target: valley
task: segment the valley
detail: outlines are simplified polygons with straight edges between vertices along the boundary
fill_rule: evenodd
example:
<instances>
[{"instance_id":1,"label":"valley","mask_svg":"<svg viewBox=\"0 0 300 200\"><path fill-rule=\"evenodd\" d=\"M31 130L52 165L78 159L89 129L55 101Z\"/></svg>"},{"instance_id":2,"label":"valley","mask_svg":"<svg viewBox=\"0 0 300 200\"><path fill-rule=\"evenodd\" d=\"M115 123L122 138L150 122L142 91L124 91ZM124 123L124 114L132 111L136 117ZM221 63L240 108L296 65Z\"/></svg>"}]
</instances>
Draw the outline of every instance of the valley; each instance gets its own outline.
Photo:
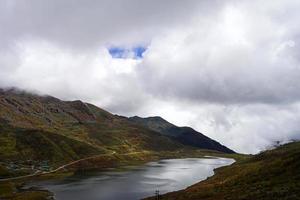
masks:
<instances>
[{"instance_id":1,"label":"valley","mask_svg":"<svg viewBox=\"0 0 300 200\"><path fill-rule=\"evenodd\" d=\"M157 160L175 158L187 158L192 157L199 158L209 155L234 157L233 151L201 134L194 131L192 135L199 134L199 138L194 136L193 141L199 141L200 147L185 142L185 137L178 138L169 134L164 134L156 130L135 122L126 117L114 115L93 105L79 101L63 101L53 97L37 95L14 89L9 90L0 90L0 179L1 187L7 187L6 192L1 192L0 197L7 199L25 198L24 194L36 195L41 191L22 191L19 187L27 181L34 179L44 179L69 176L79 171L94 170L101 170L109 168L118 168L123 166L138 165Z\"/></svg>"},{"instance_id":2,"label":"valley","mask_svg":"<svg viewBox=\"0 0 300 200\"><path fill-rule=\"evenodd\" d=\"M221 200L226 199L231 200L264 199L269 200L280 197L293 200L299 197L300 180L299 173L300 148L299 142L293 142L260 153L256 155L246 155L238 154L223 145L188 127L178 127L159 117L140 118L136 117L129 118L112 114L93 105L79 101L64 101L48 96L41 96L15 90L0 90L0 198L7 200L41 200L54 198L52 191L35 187L23 189L30 182L65 180L92 172L98 172L110 170L120 170L124 168L141 166L154 161L159 162L163 160L192 158L206 160L218 157L234 159L236 162L232 165L215 169L215 175L207 179L188 187L179 191L171 192L161 195L159 199L178 200ZM146 199L154 199L157 197L150 197ZM154 193L144 193L149 195Z\"/></svg>"}]
</instances>

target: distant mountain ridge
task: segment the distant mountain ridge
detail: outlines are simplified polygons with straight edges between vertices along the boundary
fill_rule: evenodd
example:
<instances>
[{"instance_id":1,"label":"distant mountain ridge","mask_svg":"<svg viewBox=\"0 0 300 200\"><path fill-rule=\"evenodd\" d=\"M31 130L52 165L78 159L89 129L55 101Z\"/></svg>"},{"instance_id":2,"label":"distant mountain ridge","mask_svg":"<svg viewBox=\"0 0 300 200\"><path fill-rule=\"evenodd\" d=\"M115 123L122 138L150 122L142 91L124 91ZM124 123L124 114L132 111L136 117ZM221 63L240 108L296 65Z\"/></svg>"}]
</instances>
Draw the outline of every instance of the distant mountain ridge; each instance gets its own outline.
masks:
<instances>
[{"instance_id":1,"label":"distant mountain ridge","mask_svg":"<svg viewBox=\"0 0 300 200\"><path fill-rule=\"evenodd\" d=\"M216 141L202 134L189 127L179 127L173 124L158 116L152 117L143 118L136 116L132 117L128 119L133 122L141 125L158 132L164 135L174 139L182 144L200 148L205 149L207 149L219 151L227 153L234 153L234 151L230 149Z\"/></svg>"}]
</instances>

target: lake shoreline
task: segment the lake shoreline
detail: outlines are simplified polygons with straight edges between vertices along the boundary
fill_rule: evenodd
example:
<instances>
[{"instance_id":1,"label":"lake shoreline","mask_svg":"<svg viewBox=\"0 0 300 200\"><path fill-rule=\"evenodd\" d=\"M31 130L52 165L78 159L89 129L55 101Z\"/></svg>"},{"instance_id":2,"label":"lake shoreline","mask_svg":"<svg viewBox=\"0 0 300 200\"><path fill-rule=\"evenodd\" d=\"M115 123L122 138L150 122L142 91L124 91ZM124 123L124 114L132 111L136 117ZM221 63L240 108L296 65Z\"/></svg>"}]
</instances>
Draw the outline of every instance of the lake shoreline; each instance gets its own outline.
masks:
<instances>
[{"instance_id":1,"label":"lake shoreline","mask_svg":"<svg viewBox=\"0 0 300 200\"><path fill-rule=\"evenodd\" d=\"M41 175L37 177L32 177L24 180L7 182L2 184L6 184L9 189L6 196L10 197L15 196L21 196L25 194L21 186L22 185L32 181L45 180L52 180L65 178L73 175L81 171L90 171L88 170L102 171L106 169L111 168L119 169L125 166L131 166L142 165L148 162L157 161L163 159L175 159L192 157L197 158L205 158L205 156L211 156L227 158L239 159L239 157L244 155L234 154L226 154L218 152L206 150L198 150L193 149L186 151L188 150L173 152L152 152L144 153L143 155L127 156L114 155L115 162L105 162L108 160L102 160L98 162L97 161L89 163L84 163L81 165L74 166L66 171L61 172L57 172L53 174ZM27 190L26 193L30 192L30 196L36 196L35 192L39 197L41 192L33 190ZM44 199L49 199L54 198L48 193L44 193ZM107 159L113 160L108 157ZM106 165L102 165L103 162Z\"/></svg>"},{"instance_id":2,"label":"lake shoreline","mask_svg":"<svg viewBox=\"0 0 300 200\"><path fill-rule=\"evenodd\" d=\"M45 180L35 184L42 185L41 189L47 189L53 193L52 198L59 199L75 199L78 197L66 198L69 194L63 198L66 192L65 191L61 193L61 188L66 188L67 186L74 187L69 181L73 182L76 178L75 185L80 184L85 188L92 188L97 186L101 188L104 187L102 192L114 188L114 193L120 192L118 188L113 185L109 185L111 181L106 180L98 182L99 177L113 176L112 180L116 179L118 184L118 176L125 176L121 180L140 175L138 174L143 174L146 169L157 173L157 171L163 171L163 174L159 174L159 178L151 176L142 181L140 176L138 179L142 185L138 185L136 189L146 193L144 195L140 195L137 199L145 198L153 194L155 190L152 183L153 181L156 185L160 181L164 182L173 176L162 178L176 169L176 175L177 177L180 173L184 175L180 180L175 188L173 181L163 184L160 189L161 194L174 191L179 189L183 189L197 182L204 180L209 177L214 175L214 169L227 165L232 164L235 160L217 157L205 158L192 158L170 159L162 159L158 161L153 161L140 165L133 166L131 165L118 168L93 172L87 172L83 174L75 174L74 176L65 178L61 181L52 180L49 181ZM146 191L143 191L143 183L147 185L146 189L153 187L150 193ZM134 187L136 179L127 184L126 180L124 185L134 185L128 188ZM79 188L72 188L70 194L77 193L77 189L82 190L80 186ZM93 193L89 191L85 197L87 199L95 199L93 196L87 196ZM91 180L97 180L97 185L93 184L89 186ZM208 170L204 176L196 175L202 172ZM181 185L185 177L187 182L182 187ZM189 171L189 167L197 171L197 174L193 171ZM68 185L59 185L66 181ZM97 199L106 199L105 197L101 196ZM182 164L186 164L185 168L181 168ZM193 181L189 180L190 176L193 176ZM209 171L206 165L211 165ZM98 187L97 193L101 193L99 189ZM133 197L127 198L128 199L136 199ZM175 168L178 164L180 168ZM115 199L113 198L107 197L107 199ZM105 185L100 187L98 184ZM220 164L216 164L219 160ZM60 198L56 198L57 194ZM201 166L204 167L201 171ZM108 184L107 188L104 186ZM126 195L132 195L131 193ZM123 198L127 199L123 196Z\"/></svg>"}]
</instances>

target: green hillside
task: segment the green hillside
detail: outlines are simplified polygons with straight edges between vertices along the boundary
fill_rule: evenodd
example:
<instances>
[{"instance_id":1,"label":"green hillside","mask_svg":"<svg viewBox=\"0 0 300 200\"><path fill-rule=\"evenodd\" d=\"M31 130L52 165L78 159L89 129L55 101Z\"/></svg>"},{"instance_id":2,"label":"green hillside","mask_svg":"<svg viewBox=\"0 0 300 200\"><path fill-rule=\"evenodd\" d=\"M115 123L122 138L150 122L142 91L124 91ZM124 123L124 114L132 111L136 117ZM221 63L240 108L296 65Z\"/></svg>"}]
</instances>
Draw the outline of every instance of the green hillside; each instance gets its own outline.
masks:
<instances>
[{"instance_id":1,"label":"green hillside","mask_svg":"<svg viewBox=\"0 0 300 200\"><path fill-rule=\"evenodd\" d=\"M85 156L90 156L96 154L104 153L104 151L96 148L83 142L78 141L59 134L48 132L41 130L28 129L12 127L12 126L1 120L0 127L0 160L3 161L17 163L23 163L34 164L33 162L38 162L46 161L56 166L65 163L69 161L78 159Z\"/></svg>"},{"instance_id":2,"label":"green hillside","mask_svg":"<svg viewBox=\"0 0 300 200\"><path fill-rule=\"evenodd\" d=\"M0 90L0 180L0 199L31 199L49 199L52 195L49 191L26 190L20 189L20 185L33 177L22 177L25 175L42 175L42 178L51 178L51 176L59 176L59 173L66 172L71 174L81 170L90 169L101 169L109 167L117 167L126 165L139 164L163 158L196 157L200 157L205 155L220 154L220 152L210 150L206 150L192 146L186 145L175 139L159 132L132 122L128 118L114 115L93 105L79 101L63 101L53 97L36 95L16 90ZM21 176L21 179L16 180L11 178ZM52 173L61 168L58 174Z\"/></svg>"},{"instance_id":3,"label":"green hillside","mask_svg":"<svg viewBox=\"0 0 300 200\"><path fill-rule=\"evenodd\" d=\"M114 153L119 154L148 151L158 152L161 151L172 151L186 148L181 144L156 132L129 122L127 118L116 116L109 113L93 105L77 101L62 101L53 97L35 95L24 92L13 90L4 91L0 89L0 165L5 166L15 173L15 175L30 173L35 170L46 168L49 170L68 162L95 155L105 155Z\"/></svg>"},{"instance_id":4,"label":"green hillside","mask_svg":"<svg viewBox=\"0 0 300 200\"><path fill-rule=\"evenodd\" d=\"M217 169L215 175L207 180L203 181L178 192L174 192L161 196L160 200L233 200L280 200L296 200L300 199L300 142L295 142L278 147L277 149L266 151L250 158L240 160L233 165ZM154 197L149 199L155 199Z\"/></svg>"},{"instance_id":5,"label":"green hillside","mask_svg":"<svg viewBox=\"0 0 300 200\"><path fill-rule=\"evenodd\" d=\"M121 153L141 150L171 150L183 147L176 142L156 132L131 123L126 118L113 115L93 105L79 101L62 101L53 97L45 96L39 96L23 92L13 90L9 91L0 90L0 115L1 123L9 124L11 130L15 128L17 132L19 127L25 130L36 130L55 134L84 143L96 149L100 152L107 152L116 151Z\"/></svg>"}]
</instances>

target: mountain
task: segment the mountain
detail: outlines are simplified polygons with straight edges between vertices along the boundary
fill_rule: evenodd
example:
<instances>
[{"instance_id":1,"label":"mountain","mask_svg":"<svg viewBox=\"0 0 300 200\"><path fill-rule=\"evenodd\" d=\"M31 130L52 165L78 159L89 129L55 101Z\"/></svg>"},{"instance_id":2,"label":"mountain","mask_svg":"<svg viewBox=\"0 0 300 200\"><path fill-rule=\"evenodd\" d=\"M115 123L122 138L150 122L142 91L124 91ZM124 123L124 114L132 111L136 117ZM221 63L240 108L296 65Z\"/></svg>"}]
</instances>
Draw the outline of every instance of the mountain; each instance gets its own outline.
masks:
<instances>
[{"instance_id":1,"label":"mountain","mask_svg":"<svg viewBox=\"0 0 300 200\"><path fill-rule=\"evenodd\" d=\"M224 200L255 200L253 199L262 200L286 199L293 200L298 200L300 196L300 142L293 142L278 147L274 149L263 152L257 155L242 159L237 159L237 162L230 166L223 167L216 170L216 174L204 181L198 183L180 191L168 193L159 197L162 200ZM149 200L156 199L155 196L151 198L146 198Z\"/></svg>"},{"instance_id":2,"label":"mountain","mask_svg":"<svg viewBox=\"0 0 300 200\"><path fill-rule=\"evenodd\" d=\"M119 154L148 151L174 151L185 147L181 144L156 132L131 123L127 118L116 116L91 104L80 101L65 101L49 96L41 96L14 89L6 90L0 89L0 161L6 161L6 164L12 163L21 165L26 162L42 162L46 161L51 166L58 166L64 163L93 155L106 154Z\"/></svg>"},{"instance_id":3,"label":"mountain","mask_svg":"<svg viewBox=\"0 0 300 200\"><path fill-rule=\"evenodd\" d=\"M148 118L148 120L137 117L130 118L114 115L91 104L83 102L79 100L73 101L65 101L49 96L42 96L14 89L4 90L0 88L0 178L7 177L11 177L35 173L39 171L50 171L68 163L78 160L83 160L78 165L73 165L71 170L76 171L77 169L92 168L115 167L124 164L130 164L134 162L143 162L161 158L172 158L185 157L189 155L202 156L205 154L225 152L230 153L234 152L229 149L188 127L178 127L169 123L161 118Z\"/></svg>"},{"instance_id":4,"label":"mountain","mask_svg":"<svg viewBox=\"0 0 300 200\"><path fill-rule=\"evenodd\" d=\"M179 127L172 124L160 117L151 117L143 118L136 116L129 118L129 120L137 124L141 125L150 129L156 131L177 141L182 144L196 147L198 148L214 150L223 152L228 153L234 153L234 151L221 144L214 140L200 133L189 127Z\"/></svg>"}]
</instances>

